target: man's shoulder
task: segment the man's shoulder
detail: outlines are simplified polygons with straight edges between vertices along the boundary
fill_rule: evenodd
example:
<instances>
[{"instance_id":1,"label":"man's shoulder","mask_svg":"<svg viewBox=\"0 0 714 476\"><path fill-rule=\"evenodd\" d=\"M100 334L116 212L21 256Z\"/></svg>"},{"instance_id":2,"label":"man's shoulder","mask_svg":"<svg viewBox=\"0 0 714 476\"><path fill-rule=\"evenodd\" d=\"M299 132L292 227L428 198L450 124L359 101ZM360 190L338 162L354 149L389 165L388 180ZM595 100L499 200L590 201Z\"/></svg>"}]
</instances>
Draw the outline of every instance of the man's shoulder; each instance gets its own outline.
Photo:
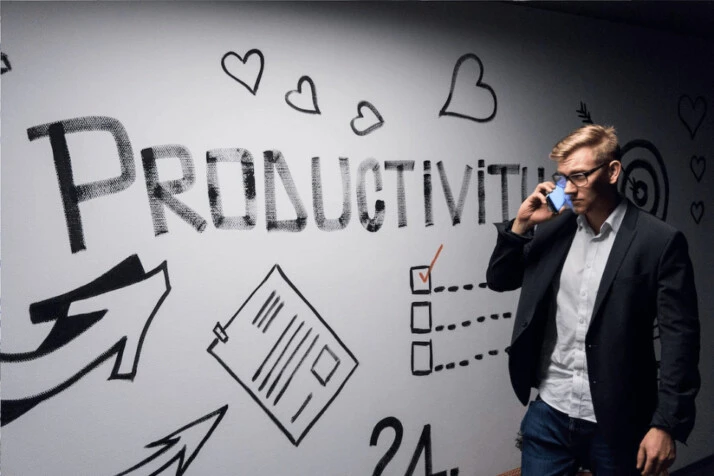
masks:
<instances>
[{"instance_id":1,"label":"man's shoulder","mask_svg":"<svg viewBox=\"0 0 714 476\"><path fill-rule=\"evenodd\" d=\"M680 232L677 228L654 215L637 207L637 206L630 202L628 205L628 214L632 213L634 216L634 220L637 231L648 236L670 239L669 238Z\"/></svg>"}]
</instances>

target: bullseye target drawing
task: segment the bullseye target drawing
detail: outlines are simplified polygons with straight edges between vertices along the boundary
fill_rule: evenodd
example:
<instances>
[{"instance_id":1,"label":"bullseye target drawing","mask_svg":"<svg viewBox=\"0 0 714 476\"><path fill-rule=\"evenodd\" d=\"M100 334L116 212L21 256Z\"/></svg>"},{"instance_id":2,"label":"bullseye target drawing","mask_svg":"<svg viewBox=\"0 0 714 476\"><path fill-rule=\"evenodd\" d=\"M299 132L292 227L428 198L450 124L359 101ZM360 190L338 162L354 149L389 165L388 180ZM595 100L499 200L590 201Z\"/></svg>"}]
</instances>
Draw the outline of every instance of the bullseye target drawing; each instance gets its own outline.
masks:
<instances>
[{"instance_id":1,"label":"bullseye target drawing","mask_svg":"<svg viewBox=\"0 0 714 476\"><path fill-rule=\"evenodd\" d=\"M619 187L620 193L631 200L635 205L662 220L666 220L669 198L669 181L665 164L660 153L654 145L648 141L640 139L628 142L622 149L622 172Z\"/></svg>"}]
</instances>

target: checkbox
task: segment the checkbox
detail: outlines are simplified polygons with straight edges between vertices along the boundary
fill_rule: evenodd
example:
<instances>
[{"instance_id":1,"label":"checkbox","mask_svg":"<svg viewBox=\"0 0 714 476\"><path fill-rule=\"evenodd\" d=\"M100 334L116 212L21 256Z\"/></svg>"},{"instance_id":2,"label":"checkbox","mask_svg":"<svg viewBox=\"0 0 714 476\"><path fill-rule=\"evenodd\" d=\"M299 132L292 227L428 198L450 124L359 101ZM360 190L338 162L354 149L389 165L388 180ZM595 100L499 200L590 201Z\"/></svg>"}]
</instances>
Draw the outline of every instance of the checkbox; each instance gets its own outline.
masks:
<instances>
[{"instance_id":1,"label":"checkbox","mask_svg":"<svg viewBox=\"0 0 714 476\"><path fill-rule=\"evenodd\" d=\"M429 375L432 371L433 360L432 353L432 345L431 341L412 341L412 375L419 376Z\"/></svg>"},{"instance_id":2,"label":"checkbox","mask_svg":"<svg viewBox=\"0 0 714 476\"><path fill-rule=\"evenodd\" d=\"M431 294L431 273L429 273L429 266L418 266L410 268L410 283L412 294ZM426 283L419 274L427 276Z\"/></svg>"},{"instance_id":3,"label":"checkbox","mask_svg":"<svg viewBox=\"0 0 714 476\"><path fill-rule=\"evenodd\" d=\"M432 323L431 302L412 302L411 311L411 333L422 334L431 332Z\"/></svg>"}]
</instances>

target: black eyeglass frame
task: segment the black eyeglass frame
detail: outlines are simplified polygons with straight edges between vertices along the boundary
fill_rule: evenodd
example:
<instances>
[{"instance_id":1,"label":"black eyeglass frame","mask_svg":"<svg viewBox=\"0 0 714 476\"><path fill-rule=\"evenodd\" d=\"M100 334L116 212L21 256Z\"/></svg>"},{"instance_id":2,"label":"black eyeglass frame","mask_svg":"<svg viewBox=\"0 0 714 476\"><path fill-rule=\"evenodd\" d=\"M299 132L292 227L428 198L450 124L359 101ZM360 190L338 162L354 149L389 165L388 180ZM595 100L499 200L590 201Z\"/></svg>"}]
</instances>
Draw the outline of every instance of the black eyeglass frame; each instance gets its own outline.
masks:
<instances>
[{"instance_id":1,"label":"black eyeglass frame","mask_svg":"<svg viewBox=\"0 0 714 476\"><path fill-rule=\"evenodd\" d=\"M584 172L579 172L574 174L568 175L563 174L556 172L552 174L553 181L557 184L560 178L564 178L567 182L568 180L572 183L577 187L587 185L588 181L588 177L598 170L609 164L608 162L605 162L594 168ZM574 176L578 181L582 176L582 183L578 184L573 178Z\"/></svg>"}]
</instances>

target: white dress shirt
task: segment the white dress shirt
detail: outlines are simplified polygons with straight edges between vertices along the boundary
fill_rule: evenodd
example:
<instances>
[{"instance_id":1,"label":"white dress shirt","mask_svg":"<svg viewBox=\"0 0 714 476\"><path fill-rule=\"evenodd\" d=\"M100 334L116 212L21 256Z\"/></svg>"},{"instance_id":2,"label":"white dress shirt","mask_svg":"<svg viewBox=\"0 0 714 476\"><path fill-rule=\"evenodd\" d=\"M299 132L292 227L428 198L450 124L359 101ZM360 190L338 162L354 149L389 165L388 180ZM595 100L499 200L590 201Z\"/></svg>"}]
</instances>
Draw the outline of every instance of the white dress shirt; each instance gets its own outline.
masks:
<instances>
[{"instance_id":1,"label":"white dress shirt","mask_svg":"<svg viewBox=\"0 0 714 476\"><path fill-rule=\"evenodd\" d=\"M542 400L554 408L572 417L596 422L589 383L588 370L585 348L585 338L591 319L596 296L605 266L627 207L627 200L621 199L618 205L603 224L596 235L583 215L577 216L577 229L561 272L556 301L555 330L551 323L547 330L544 345L546 353L542 358L539 392ZM551 348L553 353L547 353ZM556 330L557 336L552 335Z\"/></svg>"}]
</instances>

